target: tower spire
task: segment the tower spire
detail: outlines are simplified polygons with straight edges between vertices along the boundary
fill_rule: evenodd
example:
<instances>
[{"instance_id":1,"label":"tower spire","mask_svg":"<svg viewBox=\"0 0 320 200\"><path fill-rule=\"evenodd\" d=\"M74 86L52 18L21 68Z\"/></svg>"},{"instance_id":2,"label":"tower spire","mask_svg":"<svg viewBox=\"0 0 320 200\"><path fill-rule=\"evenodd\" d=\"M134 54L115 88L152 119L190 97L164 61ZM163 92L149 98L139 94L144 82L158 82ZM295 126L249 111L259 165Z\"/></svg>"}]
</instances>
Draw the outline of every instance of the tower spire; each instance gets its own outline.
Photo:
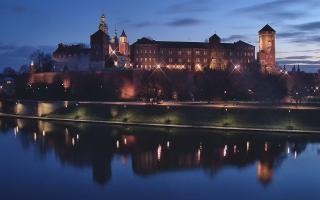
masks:
<instances>
[{"instance_id":1,"label":"tower spire","mask_svg":"<svg viewBox=\"0 0 320 200\"><path fill-rule=\"evenodd\" d=\"M99 29L105 33L108 34L108 27L106 21L106 17L103 13L100 19Z\"/></svg>"}]
</instances>

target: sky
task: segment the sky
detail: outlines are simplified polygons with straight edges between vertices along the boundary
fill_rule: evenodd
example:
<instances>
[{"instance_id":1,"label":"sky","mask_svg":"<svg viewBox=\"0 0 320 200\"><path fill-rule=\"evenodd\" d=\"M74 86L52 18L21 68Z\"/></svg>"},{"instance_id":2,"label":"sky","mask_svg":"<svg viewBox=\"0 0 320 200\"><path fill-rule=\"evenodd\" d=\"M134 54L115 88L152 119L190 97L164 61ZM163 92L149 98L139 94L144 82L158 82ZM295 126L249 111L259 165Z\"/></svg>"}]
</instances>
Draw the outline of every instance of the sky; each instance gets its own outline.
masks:
<instances>
[{"instance_id":1,"label":"sky","mask_svg":"<svg viewBox=\"0 0 320 200\"><path fill-rule=\"evenodd\" d=\"M0 70L6 67L13 67L17 69L23 64L30 64L30 54L38 49L50 53L57 48L57 44L62 42L67 44L80 43L89 44L90 35L98 29L99 20L102 13L106 15L110 35L113 35L116 28L119 36L124 28L131 44L141 37L150 37L156 40L177 41L204 41L216 32L225 42L234 42L240 40L253 44L258 50L258 32L264 25L269 24L277 31L277 60L280 65L288 64L305 66L306 71L320 69L320 0L163 0L159 1L153 0L42 0L0 0Z\"/></svg>"}]
</instances>

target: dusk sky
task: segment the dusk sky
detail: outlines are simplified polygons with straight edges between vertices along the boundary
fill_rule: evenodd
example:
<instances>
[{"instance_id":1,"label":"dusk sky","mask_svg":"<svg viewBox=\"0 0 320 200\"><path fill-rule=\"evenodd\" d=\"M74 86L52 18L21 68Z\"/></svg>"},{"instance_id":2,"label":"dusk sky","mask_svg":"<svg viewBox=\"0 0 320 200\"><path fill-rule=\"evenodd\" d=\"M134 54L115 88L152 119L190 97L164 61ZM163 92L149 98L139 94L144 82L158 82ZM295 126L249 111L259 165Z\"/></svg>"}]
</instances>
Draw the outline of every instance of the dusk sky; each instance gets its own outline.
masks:
<instances>
[{"instance_id":1,"label":"dusk sky","mask_svg":"<svg viewBox=\"0 0 320 200\"><path fill-rule=\"evenodd\" d=\"M270 24L277 32L277 57L279 64L297 64L309 66L320 67L320 0L314 0L178 0L163 0L159 1L151 0L76 0L57 0L53 1L43 0L0 0L0 23L1 27L0 50L0 68L9 66L19 68L22 64L30 62L30 54L38 48L47 52L52 52L60 42L67 43L82 43L89 44L89 36L98 29L99 19L102 13L106 15L110 35L113 35L116 27L119 35L124 28L131 43L144 36L159 40L192 41L203 41L216 32L226 43L241 40L251 43L258 49L258 31L266 24Z\"/></svg>"}]
</instances>

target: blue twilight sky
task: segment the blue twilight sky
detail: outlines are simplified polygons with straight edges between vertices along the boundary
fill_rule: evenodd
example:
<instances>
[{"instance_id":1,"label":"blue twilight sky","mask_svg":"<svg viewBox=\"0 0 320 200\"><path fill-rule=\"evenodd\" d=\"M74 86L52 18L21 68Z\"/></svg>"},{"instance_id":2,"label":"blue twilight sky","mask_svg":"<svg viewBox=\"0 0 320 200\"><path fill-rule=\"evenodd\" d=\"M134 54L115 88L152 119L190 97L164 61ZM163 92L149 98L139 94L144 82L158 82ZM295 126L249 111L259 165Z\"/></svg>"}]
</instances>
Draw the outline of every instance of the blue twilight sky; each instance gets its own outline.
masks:
<instances>
[{"instance_id":1,"label":"blue twilight sky","mask_svg":"<svg viewBox=\"0 0 320 200\"><path fill-rule=\"evenodd\" d=\"M258 50L258 32L267 22L276 29L278 34L277 47L277 56L279 64L298 64L316 68L320 66L320 0L163 0L159 1L153 0L52 0L0 0L0 69L9 66L19 68L22 64L30 62L29 56L34 50L39 49L49 52L55 49L58 43L84 43L89 44L89 36L97 30L100 17L102 13L106 14L110 34L114 35L115 26L118 30L118 34L125 28L131 44L137 39L145 36L160 40L193 41L203 41L216 32L226 42L233 42L241 39L255 45Z\"/></svg>"}]
</instances>

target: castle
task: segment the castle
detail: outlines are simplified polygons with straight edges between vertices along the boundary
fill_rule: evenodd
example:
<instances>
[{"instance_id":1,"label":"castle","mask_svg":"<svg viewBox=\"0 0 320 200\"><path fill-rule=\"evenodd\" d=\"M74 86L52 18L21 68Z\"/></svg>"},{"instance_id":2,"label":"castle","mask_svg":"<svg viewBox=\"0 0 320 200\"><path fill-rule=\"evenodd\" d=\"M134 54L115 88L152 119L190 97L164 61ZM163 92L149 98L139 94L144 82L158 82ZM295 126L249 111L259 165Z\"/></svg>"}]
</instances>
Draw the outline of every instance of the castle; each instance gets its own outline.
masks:
<instances>
[{"instance_id":1,"label":"castle","mask_svg":"<svg viewBox=\"0 0 320 200\"><path fill-rule=\"evenodd\" d=\"M205 68L226 70L227 69L246 69L257 66L257 60L262 72L267 73L277 73L275 56L276 42L276 31L268 25L262 28L259 32L259 50L256 61L255 54L255 46L242 41L241 40L233 43L223 43L217 34L212 35L207 42L186 42L158 41L146 38L139 39L130 47L127 36L124 30L118 39L117 32L111 39L108 33L108 28L105 15L101 17L98 31L91 35L90 40L90 48L80 45L71 45L59 44L57 50L52 54L55 62L54 71L61 71L67 70L74 71L98 71L110 66L135 68L148 70L160 67L161 68L186 70L191 71L201 71Z\"/></svg>"},{"instance_id":2,"label":"castle","mask_svg":"<svg viewBox=\"0 0 320 200\"><path fill-rule=\"evenodd\" d=\"M98 31L91 35L90 40L90 48L89 48L82 44L72 45L68 45L61 43L59 44L57 49L53 53L54 67L54 71L63 71L67 70L72 71L98 71L103 69L107 66L112 64L117 67L130 67L130 46L128 42L127 36L124 30L122 32L119 39L116 32L112 39L110 37L108 32L108 28L105 15L102 15L101 17Z\"/></svg>"}]
</instances>

